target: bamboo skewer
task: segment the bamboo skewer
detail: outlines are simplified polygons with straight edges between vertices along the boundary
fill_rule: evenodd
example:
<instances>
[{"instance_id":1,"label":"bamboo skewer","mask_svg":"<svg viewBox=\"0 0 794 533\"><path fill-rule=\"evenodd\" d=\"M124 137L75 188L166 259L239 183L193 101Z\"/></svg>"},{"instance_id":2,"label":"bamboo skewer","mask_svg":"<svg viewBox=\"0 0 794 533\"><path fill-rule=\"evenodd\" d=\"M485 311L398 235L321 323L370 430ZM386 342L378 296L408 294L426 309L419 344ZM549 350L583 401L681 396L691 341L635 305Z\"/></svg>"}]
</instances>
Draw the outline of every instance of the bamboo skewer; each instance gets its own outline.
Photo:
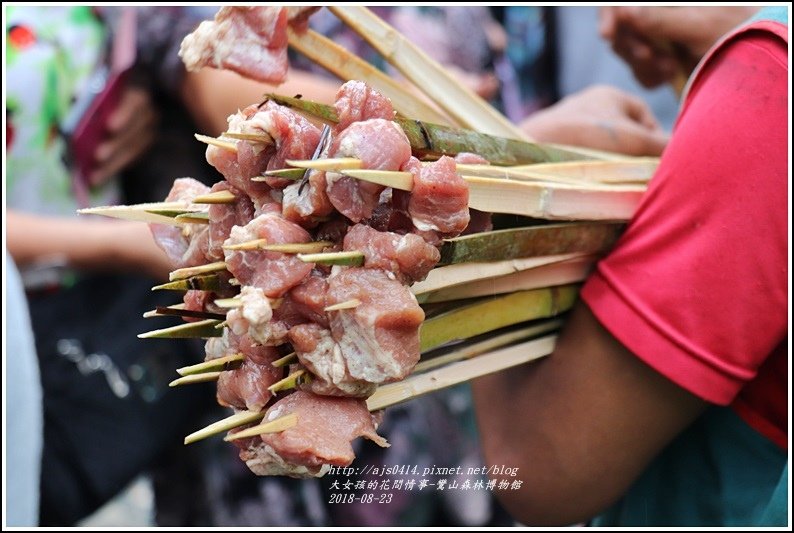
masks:
<instances>
[{"instance_id":1,"label":"bamboo skewer","mask_svg":"<svg viewBox=\"0 0 794 533\"><path fill-rule=\"evenodd\" d=\"M273 144L274 142L273 138L265 132L259 133L247 133L233 132L225 131L220 136L233 139L266 144Z\"/></svg>"},{"instance_id":2,"label":"bamboo skewer","mask_svg":"<svg viewBox=\"0 0 794 533\"><path fill-rule=\"evenodd\" d=\"M495 135L500 135L508 138L525 139L526 135L496 110L450 75L445 69L398 32L375 15L367 8L359 6L332 6L328 8L348 26L355 31L380 53L384 58L410 80L448 114L465 126Z\"/></svg>"},{"instance_id":3,"label":"bamboo skewer","mask_svg":"<svg viewBox=\"0 0 794 533\"><path fill-rule=\"evenodd\" d=\"M222 371L226 369L229 364L244 360L245 356L240 353L214 359L193 365L179 368L177 369L177 373L183 376L206 373L212 371Z\"/></svg>"},{"instance_id":4,"label":"bamboo skewer","mask_svg":"<svg viewBox=\"0 0 794 533\"><path fill-rule=\"evenodd\" d=\"M314 263L328 265L362 266L364 262L364 254L359 251L345 251L341 252L335 252L304 254L297 254L297 258L306 263Z\"/></svg>"},{"instance_id":5,"label":"bamboo skewer","mask_svg":"<svg viewBox=\"0 0 794 533\"><path fill-rule=\"evenodd\" d=\"M237 308L242 307L243 304L241 298L225 298L221 299L216 299L213 303L217 306L224 309L233 309Z\"/></svg>"},{"instance_id":6,"label":"bamboo skewer","mask_svg":"<svg viewBox=\"0 0 794 533\"><path fill-rule=\"evenodd\" d=\"M311 29L305 32L296 32L288 26L288 37L290 46L314 62L331 72L342 80L360 80L365 82L383 95L390 99L395 109L402 115L440 124L451 124L447 117L408 91L399 83L357 56Z\"/></svg>"},{"instance_id":7,"label":"bamboo skewer","mask_svg":"<svg viewBox=\"0 0 794 533\"><path fill-rule=\"evenodd\" d=\"M209 224L209 212L196 212L194 213L184 213L174 216L174 221L180 224L184 223L203 224Z\"/></svg>"},{"instance_id":8,"label":"bamboo skewer","mask_svg":"<svg viewBox=\"0 0 794 533\"><path fill-rule=\"evenodd\" d=\"M231 191L225 190L214 192L199 196L193 199L193 204L225 204L234 203L237 198Z\"/></svg>"},{"instance_id":9,"label":"bamboo skewer","mask_svg":"<svg viewBox=\"0 0 794 533\"><path fill-rule=\"evenodd\" d=\"M145 318L151 318L159 316L164 316L162 312L160 312L161 308L158 308L153 310L147 311L141 315ZM184 309L185 303L181 303L170 306L169 305L169 309L180 310Z\"/></svg>"},{"instance_id":10,"label":"bamboo skewer","mask_svg":"<svg viewBox=\"0 0 794 533\"><path fill-rule=\"evenodd\" d=\"M286 365L290 364L297 360L297 356L296 352L292 352L276 360L271 363L273 367L279 368Z\"/></svg>"},{"instance_id":11,"label":"bamboo skewer","mask_svg":"<svg viewBox=\"0 0 794 533\"><path fill-rule=\"evenodd\" d=\"M233 152L237 152L237 147L236 142L227 141L220 139L200 134L194 134L194 136L197 140L201 142L209 145L218 147Z\"/></svg>"},{"instance_id":12,"label":"bamboo skewer","mask_svg":"<svg viewBox=\"0 0 794 533\"><path fill-rule=\"evenodd\" d=\"M255 240L222 247L226 250L258 250L278 252L288 254L310 254L322 252L326 248L331 246L335 243L328 241L318 241L303 243L269 244L266 239L259 239Z\"/></svg>"},{"instance_id":13,"label":"bamboo skewer","mask_svg":"<svg viewBox=\"0 0 794 533\"><path fill-rule=\"evenodd\" d=\"M221 322L215 319L208 319L201 321L182 324L172 327L154 330L144 333L138 335L138 338L144 339L149 338L203 338L218 337L222 335L222 331L216 329L215 326Z\"/></svg>"},{"instance_id":14,"label":"bamboo skewer","mask_svg":"<svg viewBox=\"0 0 794 533\"><path fill-rule=\"evenodd\" d=\"M297 384L298 379L306 373L306 369L299 369L280 380L268 387L268 390L275 393L280 391L289 389L294 388Z\"/></svg>"},{"instance_id":15,"label":"bamboo skewer","mask_svg":"<svg viewBox=\"0 0 794 533\"><path fill-rule=\"evenodd\" d=\"M360 159L352 158L325 158L323 159L299 160L287 160L284 162L288 165L299 168L338 172L343 170L354 169L362 169L363 163Z\"/></svg>"},{"instance_id":16,"label":"bamboo skewer","mask_svg":"<svg viewBox=\"0 0 794 533\"><path fill-rule=\"evenodd\" d=\"M377 411L415 398L419 396L474 379L482 376L519 365L550 354L553 350L556 340L556 334L498 350L469 360L463 361L432 371L412 376L400 382L381 386L367 401L367 406L370 411Z\"/></svg>"},{"instance_id":17,"label":"bamboo skewer","mask_svg":"<svg viewBox=\"0 0 794 533\"><path fill-rule=\"evenodd\" d=\"M174 380L169 383L169 387L174 387L183 385L215 381L219 379L221 373L219 370L214 372L207 372L183 376Z\"/></svg>"},{"instance_id":18,"label":"bamboo skewer","mask_svg":"<svg viewBox=\"0 0 794 533\"><path fill-rule=\"evenodd\" d=\"M183 268L172 271L169 275L169 280L174 281L181 280L193 277L193 276L226 270L226 263L221 261L218 262L210 263L203 265Z\"/></svg>"},{"instance_id":19,"label":"bamboo skewer","mask_svg":"<svg viewBox=\"0 0 794 533\"><path fill-rule=\"evenodd\" d=\"M241 411L221 420L211 424L185 437L184 444L187 445L230 430L240 426L259 421L264 417L265 413L261 412Z\"/></svg>"},{"instance_id":20,"label":"bamboo skewer","mask_svg":"<svg viewBox=\"0 0 794 533\"><path fill-rule=\"evenodd\" d=\"M198 208L192 208L187 206L182 202L159 202L155 203L149 203L139 204L132 206L105 206L82 209L78 210L78 213L84 215L98 215L125 220L135 221L149 223L171 225L178 225L181 223L176 221L172 215L164 215L163 212L168 212L181 214Z\"/></svg>"},{"instance_id":21,"label":"bamboo skewer","mask_svg":"<svg viewBox=\"0 0 794 533\"><path fill-rule=\"evenodd\" d=\"M219 276L214 274L208 275L200 275L162 284L152 287L151 291L160 290L180 290L184 291L191 290L197 290L216 291L222 288L224 284Z\"/></svg>"},{"instance_id":22,"label":"bamboo skewer","mask_svg":"<svg viewBox=\"0 0 794 533\"><path fill-rule=\"evenodd\" d=\"M293 168L288 168L284 169L279 169L266 171L263 176L258 176L251 178L251 181L258 182L262 182L266 181L268 177L275 177L297 181L303 178L304 173L305 173L303 169Z\"/></svg>"},{"instance_id":23,"label":"bamboo skewer","mask_svg":"<svg viewBox=\"0 0 794 533\"><path fill-rule=\"evenodd\" d=\"M241 431L227 435L223 440L230 441L245 438L255 437L263 434L280 432L290 428L296 426L298 421L298 416L294 412L281 417Z\"/></svg>"},{"instance_id":24,"label":"bamboo skewer","mask_svg":"<svg viewBox=\"0 0 794 533\"><path fill-rule=\"evenodd\" d=\"M353 298L353 299L342 302L325 307L323 311L328 312L351 309L358 307L362 303L360 300Z\"/></svg>"}]
</instances>

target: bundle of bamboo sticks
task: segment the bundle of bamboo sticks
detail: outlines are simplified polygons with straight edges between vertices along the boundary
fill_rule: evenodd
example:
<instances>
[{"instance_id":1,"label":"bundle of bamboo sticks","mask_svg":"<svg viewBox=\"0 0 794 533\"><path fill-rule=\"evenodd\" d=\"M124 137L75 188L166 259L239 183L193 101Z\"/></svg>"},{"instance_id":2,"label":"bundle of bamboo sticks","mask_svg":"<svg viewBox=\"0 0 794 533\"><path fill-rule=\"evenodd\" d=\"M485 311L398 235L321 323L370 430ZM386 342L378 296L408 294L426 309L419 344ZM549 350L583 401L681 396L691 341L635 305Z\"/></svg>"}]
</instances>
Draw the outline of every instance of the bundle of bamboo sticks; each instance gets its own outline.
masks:
<instances>
[{"instance_id":1,"label":"bundle of bamboo sticks","mask_svg":"<svg viewBox=\"0 0 794 533\"><path fill-rule=\"evenodd\" d=\"M629 158L577 148L533 143L494 109L454 81L440 66L364 7L334 7L329 9L375 47L437 106L412 96L403 86L312 30L305 33L288 32L290 45L345 80L361 79L391 99L400 116L395 119L410 141L413 154L425 161L469 151L487 158L493 165L458 165L457 169L469 185L471 208L506 216L512 227L445 240L441 248L441 261L425 280L410 287L428 315L420 331L422 359L411 376L402 381L382 386L366 401L373 411L452 385L551 354L563 313L572 307L582 282L599 256L609 251L632 215L659 161L653 158ZM195 198L191 204L168 202L82 209L81 213L171 225L208 223L206 204L233 202L230 192L218 192ZM288 167L266 175L299 180L308 168L330 171L410 192L413 180L409 173L364 170L359 160L347 158L288 161ZM202 320L140 334L142 338L221 337L225 316L186 311L179 304L146 312L149 317L180 315ZM224 261L173 271L168 283L156 286L155 290L216 290L229 282ZM273 246L252 240L236 249L262 249L294 254L303 261L320 264L359 265L364 261L361 252L322 253L328 242ZM212 381L243 358L233 355L176 370L180 376L172 385ZM267 98L321 123L332 124L338 120L332 107L297 98L268 93ZM262 420L264 412L242 411L185 437L186 444ZM292 415L234 433L229 439L282 431L296 423ZM270 137L226 133L219 138L195 135L199 141L236 151L236 144L228 139L272 143ZM270 388L278 391L295 385L300 375L292 374ZM221 307L233 308L241 304L235 297L214 302ZM282 367L295 357L291 353L273 364Z\"/></svg>"}]
</instances>

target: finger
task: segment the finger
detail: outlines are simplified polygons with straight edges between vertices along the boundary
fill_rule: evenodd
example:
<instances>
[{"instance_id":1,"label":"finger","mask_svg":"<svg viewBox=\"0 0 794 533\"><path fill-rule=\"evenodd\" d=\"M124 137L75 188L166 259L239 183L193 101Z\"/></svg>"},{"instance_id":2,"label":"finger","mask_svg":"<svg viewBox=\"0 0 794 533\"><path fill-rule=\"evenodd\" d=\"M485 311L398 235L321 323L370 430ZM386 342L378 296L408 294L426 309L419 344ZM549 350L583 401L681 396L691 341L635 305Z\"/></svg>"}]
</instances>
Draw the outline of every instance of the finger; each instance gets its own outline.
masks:
<instances>
[{"instance_id":1,"label":"finger","mask_svg":"<svg viewBox=\"0 0 794 533\"><path fill-rule=\"evenodd\" d=\"M599 16L598 27L600 36L607 41L613 41L617 34L617 22L615 8L611 7L601 7L599 10Z\"/></svg>"},{"instance_id":2,"label":"finger","mask_svg":"<svg viewBox=\"0 0 794 533\"><path fill-rule=\"evenodd\" d=\"M615 128L617 133L617 149L615 150L628 155L637 156L659 156L667 145L668 137L664 132L649 129L634 123L626 122Z\"/></svg>"},{"instance_id":3,"label":"finger","mask_svg":"<svg viewBox=\"0 0 794 533\"><path fill-rule=\"evenodd\" d=\"M661 130L661 127L649 106L642 99L635 95L624 93L621 102L623 106L623 110L629 119L637 123L650 130Z\"/></svg>"},{"instance_id":4,"label":"finger","mask_svg":"<svg viewBox=\"0 0 794 533\"><path fill-rule=\"evenodd\" d=\"M128 127L131 122L135 120L139 113L143 112L147 109L151 109L152 105L148 94L145 90L134 87L128 87L123 93L117 108L108 119L107 128L109 132L116 132Z\"/></svg>"},{"instance_id":5,"label":"finger","mask_svg":"<svg viewBox=\"0 0 794 533\"><path fill-rule=\"evenodd\" d=\"M97 168L90 176L91 184L98 185L114 175L140 156L151 144L154 139L156 131L156 115L150 111L133 123L131 128L125 128L100 146L96 151Z\"/></svg>"}]
</instances>

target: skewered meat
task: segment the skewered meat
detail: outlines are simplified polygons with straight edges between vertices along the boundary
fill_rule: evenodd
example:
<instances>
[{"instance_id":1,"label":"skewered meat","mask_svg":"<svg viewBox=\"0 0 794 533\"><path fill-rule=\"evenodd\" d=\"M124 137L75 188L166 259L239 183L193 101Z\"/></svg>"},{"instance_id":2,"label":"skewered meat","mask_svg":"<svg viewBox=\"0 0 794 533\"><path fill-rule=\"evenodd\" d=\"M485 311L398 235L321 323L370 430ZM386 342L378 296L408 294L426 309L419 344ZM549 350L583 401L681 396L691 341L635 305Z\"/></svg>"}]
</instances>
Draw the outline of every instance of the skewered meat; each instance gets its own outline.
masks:
<instances>
[{"instance_id":1,"label":"skewered meat","mask_svg":"<svg viewBox=\"0 0 794 533\"><path fill-rule=\"evenodd\" d=\"M330 151L330 157L350 157L360 159L365 169L382 170L399 170L411 156L410 144L402 129L396 124L386 119L370 119L360 122L354 122L335 139ZM354 179L330 172L326 174L328 196L331 203L338 211L354 222L369 218L378 202L383 186Z\"/></svg>"},{"instance_id":2,"label":"skewered meat","mask_svg":"<svg viewBox=\"0 0 794 533\"><path fill-rule=\"evenodd\" d=\"M228 269L242 285L248 285L261 288L267 297L276 298L283 296L288 290L297 285L310 274L313 264L303 262L294 256L272 251L257 250L247 251L224 250ZM308 232L299 226L286 220L276 213L266 213L259 216L243 227L236 226L232 229L230 238L226 240L225 245L233 245L264 238L269 244L305 243L312 240Z\"/></svg>"},{"instance_id":3,"label":"skewered meat","mask_svg":"<svg viewBox=\"0 0 794 533\"><path fill-rule=\"evenodd\" d=\"M339 133L355 122L378 118L388 120L394 120L395 112L390 100L361 81L351 80L342 85L336 95L334 106L338 119L335 131Z\"/></svg>"},{"instance_id":4,"label":"skewered meat","mask_svg":"<svg viewBox=\"0 0 794 533\"><path fill-rule=\"evenodd\" d=\"M184 224L180 226L172 226L157 224L150 224L150 229L157 244L167 255L176 268L196 266L207 262L207 254L209 246L209 234L207 225L199 224ZM174 182L165 202L182 202L187 206L192 203L193 198L205 194L210 190L207 186L192 178L178 178Z\"/></svg>"},{"instance_id":5,"label":"skewered meat","mask_svg":"<svg viewBox=\"0 0 794 533\"><path fill-rule=\"evenodd\" d=\"M459 235L466 227L470 221L468 203L469 196L467 182L457 173L455 162L451 157L443 156L438 161L424 165L409 167L414 177L413 188L408 207L414 226L421 231L436 231L447 237Z\"/></svg>"},{"instance_id":6,"label":"skewered meat","mask_svg":"<svg viewBox=\"0 0 794 533\"><path fill-rule=\"evenodd\" d=\"M334 340L338 343L350 374L353 378L374 383L383 383L401 379L409 374L419 359L419 328L424 318L424 313L411 292L391 275L381 270L358 268L348 268L330 276L326 302L331 305L356 299L362 303L354 308L330 312L330 327Z\"/></svg>"},{"instance_id":7,"label":"skewered meat","mask_svg":"<svg viewBox=\"0 0 794 533\"><path fill-rule=\"evenodd\" d=\"M321 476L327 472L330 466L348 466L354 459L351 441L359 437L364 437L383 447L387 447L388 443L376 433L375 417L369 413L364 402L356 399L318 396L302 391L297 391L280 400L267 410L264 421L270 421L293 413L297 415L297 425L278 433L261 435L261 440L256 438L243 441L240 457L256 475L284 475L292 477L304 477Z\"/></svg>"},{"instance_id":8,"label":"skewered meat","mask_svg":"<svg viewBox=\"0 0 794 533\"><path fill-rule=\"evenodd\" d=\"M214 21L203 21L196 30L183 39L179 54L189 71L198 70L205 66L232 70L246 77L267 83L279 84L285 79L288 67L287 48L287 11L281 7L235 7L227 6L221 8L215 16Z\"/></svg>"},{"instance_id":9,"label":"skewered meat","mask_svg":"<svg viewBox=\"0 0 794 533\"><path fill-rule=\"evenodd\" d=\"M286 8L277 6L241 7L221 7L213 21L203 21L197 29L182 40L179 55L190 72L206 66L231 70L249 78L267 83L279 84L284 81L288 68L287 43L287 26L288 22L296 31L303 32L308 28L308 17L320 7L295 6Z\"/></svg>"},{"instance_id":10,"label":"skewered meat","mask_svg":"<svg viewBox=\"0 0 794 533\"><path fill-rule=\"evenodd\" d=\"M437 248L427 243L419 236L412 234L400 235L392 232L378 231L368 226L361 224L357 224L350 229L344 239L344 250L359 250L365 255L365 268L379 268L393 273L402 281L409 284L414 282L423 280L440 259L440 254Z\"/></svg>"},{"instance_id":11,"label":"skewered meat","mask_svg":"<svg viewBox=\"0 0 794 533\"><path fill-rule=\"evenodd\" d=\"M211 261L219 261L224 260L223 243L229 237L234 226L246 226L254 217L254 206L250 198L245 194L231 186L228 182L222 181L213 185L210 192L229 191L235 194L235 202L228 204L214 204L209 207L209 247L207 255Z\"/></svg>"}]
</instances>

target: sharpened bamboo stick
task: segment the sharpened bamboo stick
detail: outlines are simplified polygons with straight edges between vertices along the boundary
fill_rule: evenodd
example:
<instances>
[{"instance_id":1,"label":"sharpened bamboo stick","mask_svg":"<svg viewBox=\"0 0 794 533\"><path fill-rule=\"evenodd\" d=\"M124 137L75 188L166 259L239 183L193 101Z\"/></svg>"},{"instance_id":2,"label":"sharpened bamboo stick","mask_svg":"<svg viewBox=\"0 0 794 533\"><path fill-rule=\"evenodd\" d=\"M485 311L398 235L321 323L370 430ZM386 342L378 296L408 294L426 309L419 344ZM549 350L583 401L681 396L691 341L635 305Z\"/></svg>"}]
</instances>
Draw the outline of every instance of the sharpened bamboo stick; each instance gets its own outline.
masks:
<instances>
[{"instance_id":1,"label":"sharpened bamboo stick","mask_svg":"<svg viewBox=\"0 0 794 533\"><path fill-rule=\"evenodd\" d=\"M268 177L273 177L297 181L303 178L306 169L294 168L288 168L286 169L281 169L266 171L263 176L258 176L251 178L251 181L260 182L266 181Z\"/></svg>"},{"instance_id":2,"label":"sharpened bamboo stick","mask_svg":"<svg viewBox=\"0 0 794 533\"><path fill-rule=\"evenodd\" d=\"M216 299L213 303L217 306L224 309L233 309L237 308L242 307L243 304L241 298L225 298L221 299Z\"/></svg>"},{"instance_id":3,"label":"sharpened bamboo stick","mask_svg":"<svg viewBox=\"0 0 794 533\"><path fill-rule=\"evenodd\" d=\"M115 206L104 206L81 209L76 212L82 215L96 215L125 220L168 225L178 225L178 222L174 220L173 216L161 214L164 212L177 213L182 213L192 210L182 202L158 202L156 203L147 203L128 206L123 205Z\"/></svg>"},{"instance_id":4,"label":"sharpened bamboo stick","mask_svg":"<svg viewBox=\"0 0 794 533\"><path fill-rule=\"evenodd\" d=\"M528 362L553 353L557 335L550 335L541 338L498 350L472 359L455 363L439 369L409 377L402 381L379 387L367 400L367 406L370 411L377 411L415 398L425 394L455 385L489 374Z\"/></svg>"},{"instance_id":5,"label":"sharpened bamboo stick","mask_svg":"<svg viewBox=\"0 0 794 533\"><path fill-rule=\"evenodd\" d=\"M298 416L294 412L281 417L241 431L227 435L223 440L230 441L245 438L255 437L264 434L275 433L283 431L297 425L298 421Z\"/></svg>"},{"instance_id":6,"label":"sharpened bamboo stick","mask_svg":"<svg viewBox=\"0 0 794 533\"><path fill-rule=\"evenodd\" d=\"M355 298L325 307L323 311L328 312L337 311L351 309L355 308L361 305L361 301Z\"/></svg>"},{"instance_id":7,"label":"sharpened bamboo stick","mask_svg":"<svg viewBox=\"0 0 794 533\"><path fill-rule=\"evenodd\" d=\"M177 373L183 376L206 373L212 371L224 371L228 364L244 360L245 356L241 353L238 353L214 359L193 365L183 367L176 369Z\"/></svg>"},{"instance_id":8,"label":"sharpened bamboo stick","mask_svg":"<svg viewBox=\"0 0 794 533\"><path fill-rule=\"evenodd\" d=\"M221 331L215 329L215 326L221 321L213 319L208 319L200 321L181 324L172 327L154 330L144 333L138 335L138 338L144 339L149 338L202 338L217 337L222 335Z\"/></svg>"},{"instance_id":9,"label":"sharpened bamboo stick","mask_svg":"<svg viewBox=\"0 0 794 533\"><path fill-rule=\"evenodd\" d=\"M193 199L193 204L225 204L234 203L237 198L231 191L225 190L218 191L199 196Z\"/></svg>"},{"instance_id":10,"label":"sharpened bamboo stick","mask_svg":"<svg viewBox=\"0 0 794 533\"><path fill-rule=\"evenodd\" d=\"M291 364L297 360L297 356L296 352L292 352L280 358L271 363L273 367L279 368L289 364Z\"/></svg>"},{"instance_id":11,"label":"sharpened bamboo stick","mask_svg":"<svg viewBox=\"0 0 794 533\"><path fill-rule=\"evenodd\" d=\"M221 134L221 137L225 137L233 139L265 144L273 144L274 142L273 138L268 134L264 132L260 133L250 133L232 132L226 131Z\"/></svg>"},{"instance_id":12,"label":"sharpened bamboo stick","mask_svg":"<svg viewBox=\"0 0 794 533\"><path fill-rule=\"evenodd\" d=\"M340 252L334 252L307 254L297 254L297 258L306 263L314 263L328 265L361 266L364 262L364 254L359 251L344 251Z\"/></svg>"},{"instance_id":13,"label":"sharpened bamboo stick","mask_svg":"<svg viewBox=\"0 0 794 533\"><path fill-rule=\"evenodd\" d=\"M232 245L223 246L223 249L230 250L257 250L270 251L288 254L296 254L301 253L305 254L318 253L328 247L333 246L334 243L329 241L318 241L302 243L268 244L267 239L259 239Z\"/></svg>"},{"instance_id":14,"label":"sharpened bamboo stick","mask_svg":"<svg viewBox=\"0 0 794 533\"><path fill-rule=\"evenodd\" d=\"M421 90L437 105L461 124L480 131L509 138L526 139L526 135L505 117L453 77L440 65L398 32L364 6L330 6L329 9L348 26L355 31L380 53L383 57Z\"/></svg>"},{"instance_id":15,"label":"sharpened bamboo stick","mask_svg":"<svg viewBox=\"0 0 794 533\"><path fill-rule=\"evenodd\" d=\"M280 391L285 390L296 387L298 379L306 373L306 369L299 369L280 380L268 387L268 390L275 393Z\"/></svg>"},{"instance_id":16,"label":"sharpened bamboo stick","mask_svg":"<svg viewBox=\"0 0 794 533\"><path fill-rule=\"evenodd\" d=\"M145 318L151 318L161 316L166 316L160 310L160 308L147 311L141 315ZM168 306L169 309L180 310L184 309L185 305L184 303L178 303L180 304L175 304L171 306Z\"/></svg>"},{"instance_id":17,"label":"sharpened bamboo stick","mask_svg":"<svg viewBox=\"0 0 794 533\"><path fill-rule=\"evenodd\" d=\"M360 159L346 158L333 158L302 160L286 160L285 163L291 166L300 168L327 171L332 171L336 172L349 169L360 169L364 165Z\"/></svg>"},{"instance_id":18,"label":"sharpened bamboo stick","mask_svg":"<svg viewBox=\"0 0 794 533\"><path fill-rule=\"evenodd\" d=\"M194 134L194 137L199 141L203 143L221 148L233 152L237 153L237 147L236 142L225 141L220 139L200 134Z\"/></svg>"},{"instance_id":19,"label":"sharpened bamboo stick","mask_svg":"<svg viewBox=\"0 0 794 533\"><path fill-rule=\"evenodd\" d=\"M327 38L312 30L304 32L296 32L288 26L289 43L291 47L343 80L360 80L368 84L381 94L390 99L396 111L405 116L440 124L451 124L450 120L442 113L438 111L407 90L404 86L357 56Z\"/></svg>"},{"instance_id":20,"label":"sharpened bamboo stick","mask_svg":"<svg viewBox=\"0 0 794 533\"><path fill-rule=\"evenodd\" d=\"M184 444L187 445L204 439L230 430L240 426L259 421L264 417L265 412L261 412L241 411L219 421L213 423L185 437Z\"/></svg>"},{"instance_id":21,"label":"sharpened bamboo stick","mask_svg":"<svg viewBox=\"0 0 794 533\"><path fill-rule=\"evenodd\" d=\"M172 271L169 275L169 281L175 281L190 278L199 275L226 270L226 263L222 261L191 267L182 268Z\"/></svg>"},{"instance_id":22,"label":"sharpened bamboo stick","mask_svg":"<svg viewBox=\"0 0 794 533\"><path fill-rule=\"evenodd\" d=\"M559 319L551 319L512 331L500 334L453 351L447 354L420 361L414 368L412 375L414 375L458 361L478 356L495 349L503 347L513 343L559 329L564 322Z\"/></svg>"},{"instance_id":23,"label":"sharpened bamboo stick","mask_svg":"<svg viewBox=\"0 0 794 533\"><path fill-rule=\"evenodd\" d=\"M169 387L175 387L190 384L200 383L213 381L217 381L221 373L219 370L214 372L207 372L189 375L178 378L169 383Z\"/></svg>"},{"instance_id":24,"label":"sharpened bamboo stick","mask_svg":"<svg viewBox=\"0 0 794 533\"><path fill-rule=\"evenodd\" d=\"M162 290L180 290L184 291L191 290L199 290L216 291L220 289L224 284L218 275L211 274L209 275L201 275L166 283L152 287L151 291Z\"/></svg>"},{"instance_id":25,"label":"sharpened bamboo stick","mask_svg":"<svg viewBox=\"0 0 794 533\"><path fill-rule=\"evenodd\" d=\"M174 221L180 224L190 223L197 224L209 224L209 212L197 212L195 213L185 213L174 216Z\"/></svg>"},{"instance_id":26,"label":"sharpened bamboo stick","mask_svg":"<svg viewBox=\"0 0 794 533\"><path fill-rule=\"evenodd\" d=\"M396 189L407 191L411 191L413 187L414 176L409 172L395 171L385 171L361 169L362 170L343 170L341 174L358 179Z\"/></svg>"}]
</instances>

